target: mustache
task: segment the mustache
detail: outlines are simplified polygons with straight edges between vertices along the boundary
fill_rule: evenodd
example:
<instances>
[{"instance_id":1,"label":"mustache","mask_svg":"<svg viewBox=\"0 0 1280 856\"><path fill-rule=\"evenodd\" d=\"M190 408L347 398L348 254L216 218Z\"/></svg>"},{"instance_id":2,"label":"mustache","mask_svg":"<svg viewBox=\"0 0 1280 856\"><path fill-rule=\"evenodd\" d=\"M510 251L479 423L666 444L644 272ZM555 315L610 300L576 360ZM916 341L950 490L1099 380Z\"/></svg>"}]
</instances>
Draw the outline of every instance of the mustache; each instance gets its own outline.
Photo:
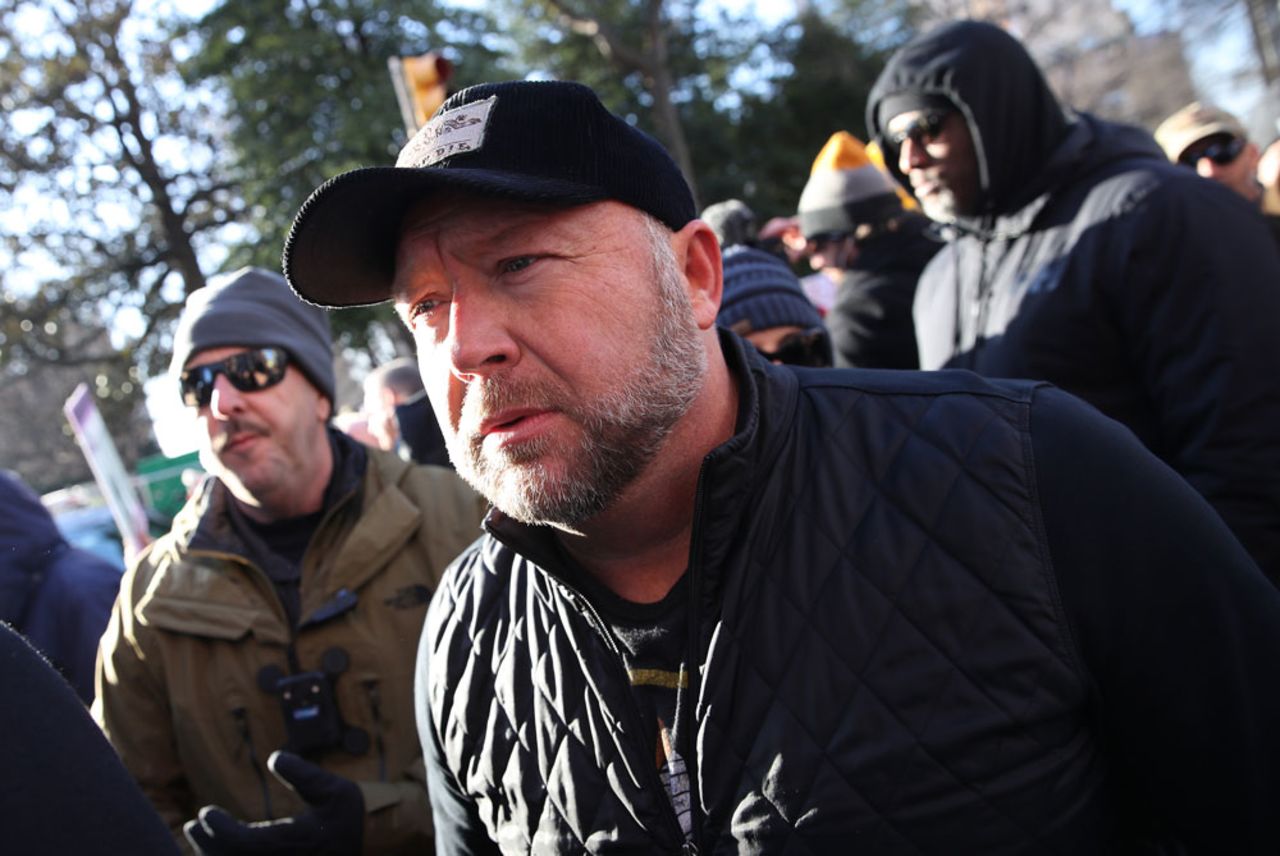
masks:
<instances>
[{"instance_id":1,"label":"mustache","mask_svg":"<svg viewBox=\"0 0 1280 856\"><path fill-rule=\"evenodd\" d=\"M491 415L507 409L529 407L545 407L554 402L563 403L570 401L561 387L549 381L519 380L494 376L468 386L464 394L459 421L459 432L477 438L480 425Z\"/></svg>"},{"instance_id":2,"label":"mustache","mask_svg":"<svg viewBox=\"0 0 1280 856\"><path fill-rule=\"evenodd\" d=\"M264 436L268 433L266 427L251 420L237 419L231 419L223 424L222 428L216 436L212 438L211 445L212 450L215 454L219 454L231 443L235 440L246 435Z\"/></svg>"}]
</instances>

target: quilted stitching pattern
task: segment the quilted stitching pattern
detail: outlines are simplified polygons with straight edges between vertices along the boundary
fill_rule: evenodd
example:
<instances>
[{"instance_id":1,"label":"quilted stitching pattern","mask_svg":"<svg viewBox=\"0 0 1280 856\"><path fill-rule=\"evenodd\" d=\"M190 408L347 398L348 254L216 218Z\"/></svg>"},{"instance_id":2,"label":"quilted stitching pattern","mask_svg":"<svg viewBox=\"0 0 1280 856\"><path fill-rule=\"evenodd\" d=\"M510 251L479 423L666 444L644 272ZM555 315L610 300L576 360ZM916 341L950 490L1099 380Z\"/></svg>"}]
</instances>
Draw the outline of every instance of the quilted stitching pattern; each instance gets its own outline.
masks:
<instances>
[{"instance_id":1,"label":"quilted stitching pattern","mask_svg":"<svg viewBox=\"0 0 1280 856\"><path fill-rule=\"evenodd\" d=\"M781 443L754 442L748 453L776 450L777 460L752 460L749 494L736 476L712 486L706 530L726 548L711 573L722 587L716 643L707 656L699 711L698 756L708 844L716 852L829 853L832 847L887 853L1070 851L1060 834L1090 815L1099 763L1077 717L1085 691L1060 638L1060 622L1041 562L1025 449L1026 387L985 387L985 394L957 394L957 382L912 380L910 394L892 394L894 380L867 375L846 390L850 376L813 373L794 397L796 414L767 411L790 398L777 392L761 403L762 434ZM484 556L450 581L455 604L433 647L446 660L452 695L435 681L431 699L446 754L506 852L652 852L678 849L650 774L648 748L628 734L625 685L619 664L563 588L541 571L491 542Z\"/></svg>"}]
</instances>

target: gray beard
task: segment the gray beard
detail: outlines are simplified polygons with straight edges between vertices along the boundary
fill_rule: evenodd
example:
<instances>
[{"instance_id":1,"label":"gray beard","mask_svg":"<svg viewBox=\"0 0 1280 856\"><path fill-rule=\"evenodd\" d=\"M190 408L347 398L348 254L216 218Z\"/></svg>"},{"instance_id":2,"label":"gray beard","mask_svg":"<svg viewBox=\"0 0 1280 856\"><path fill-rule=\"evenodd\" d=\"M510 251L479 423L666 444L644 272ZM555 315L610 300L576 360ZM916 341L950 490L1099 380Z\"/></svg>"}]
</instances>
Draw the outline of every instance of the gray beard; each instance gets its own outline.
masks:
<instances>
[{"instance_id":1,"label":"gray beard","mask_svg":"<svg viewBox=\"0 0 1280 856\"><path fill-rule=\"evenodd\" d=\"M580 426L582 435L577 447L563 451L567 464L564 474L544 465L543 456L554 452L554 439L546 436L486 455L479 432L448 432L447 447L458 473L505 515L529 525L549 525L574 531L610 506L653 460L676 424L685 415L700 391L708 361L681 276L664 237L656 249L654 277L660 297L653 317L636 335L649 334L652 344L644 363L633 368L609 393L591 401L577 401L573 390L558 382L514 382L498 374L469 386L463 402L461 426L478 426L485 415L513 406L553 407Z\"/></svg>"},{"instance_id":2,"label":"gray beard","mask_svg":"<svg viewBox=\"0 0 1280 856\"><path fill-rule=\"evenodd\" d=\"M926 199L920 201L921 209L927 217L935 222L946 224L955 223L959 216L957 199L951 190L942 190L936 192Z\"/></svg>"}]
</instances>

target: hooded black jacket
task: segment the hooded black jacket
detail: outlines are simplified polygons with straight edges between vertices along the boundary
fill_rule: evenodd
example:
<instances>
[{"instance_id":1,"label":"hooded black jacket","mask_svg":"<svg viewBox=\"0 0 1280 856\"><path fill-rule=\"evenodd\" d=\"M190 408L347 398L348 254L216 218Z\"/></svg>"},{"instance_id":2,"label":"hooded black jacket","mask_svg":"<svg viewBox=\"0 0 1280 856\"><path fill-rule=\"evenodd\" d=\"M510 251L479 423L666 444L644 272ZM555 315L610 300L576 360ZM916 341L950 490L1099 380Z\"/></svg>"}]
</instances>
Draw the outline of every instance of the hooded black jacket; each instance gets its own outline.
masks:
<instances>
[{"instance_id":1,"label":"hooded black jacket","mask_svg":"<svg viewBox=\"0 0 1280 856\"><path fill-rule=\"evenodd\" d=\"M1259 215L1232 191L1167 162L1146 132L1063 109L1022 45L998 28L970 21L940 26L904 47L888 64L868 99L867 119L874 135L885 144L885 123L904 107L904 96L942 96L958 107L974 140L981 194L977 212L952 224L950 244L925 269L917 290L914 313L923 369L960 365L988 376L1047 379L1085 399L1126 425L1208 499L1273 580L1280 583L1280 256ZM888 166L903 186L910 184L891 157Z\"/></svg>"}]
</instances>

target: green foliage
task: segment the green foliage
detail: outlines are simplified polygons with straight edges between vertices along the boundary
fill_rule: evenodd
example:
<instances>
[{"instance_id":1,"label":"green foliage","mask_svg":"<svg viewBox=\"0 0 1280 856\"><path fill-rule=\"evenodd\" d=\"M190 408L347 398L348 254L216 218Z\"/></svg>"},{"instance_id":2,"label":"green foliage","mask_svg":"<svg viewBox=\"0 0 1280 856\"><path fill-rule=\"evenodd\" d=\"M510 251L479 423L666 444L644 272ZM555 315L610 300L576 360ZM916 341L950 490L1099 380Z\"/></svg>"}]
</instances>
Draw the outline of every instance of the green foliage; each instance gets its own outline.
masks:
<instances>
[{"instance_id":1,"label":"green foliage","mask_svg":"<svg viewBox=\"0 0 1280 856\"><path fill-rule=\"evenodd\" d=\"M42 330L49 321L62 330L101 328L104 318L128 317L137 333L129 339L141 361L155 360L153 335L174 317L173 302L205 282L197 257L217 245L225 225L237 216L239 201L234 185L216 159L218 127L216 105L200 90L183 87L174 72L173 43L135 21L128 0L29 3L0 1L0 105L8 121L0 124L0 207L9 213L0 223L4 268L21 270L5 283L14 292L33 291L41 296L30 308ZM26 337L9 343L8 359L67 359L54 335L39 347Z\"/></svg>"},{"instance_id":2,"label":"green foliage","mask_svg":"<svg viewBox=\"0 0 1280 856\"><path fill-rule=\"evenodd\" d=\"M226 0L185 31L196 35L203 46L183 68L190 81L217 83L232 104L223 158L234 165L247 205L249 234L230 251L233 264L256 264L276 271L291 219L310 193L327 179L356 167L391 164L406 138L387 65L389 57L417 55L435 49L454 61L461 84L488 78L497 71L497 54L487 45L493 41L492 27L483 14L444 10L429 4L399 0ZM356 347L368 345L370 327L386 324L386 312L363 310L334 314L335 329Z\"/></svg>"},{"instance_id":3,"label":"green foliage","mask_svg":"<svg viewBox=\"0 0 1280 856\"><path fill-rule=\"evenodd\" d=\"M713 15L696 2L649 0L507 0L499 9L520 50L519 59L546 76L583 81L597 90L605 104L671 145L651 113L657 80L627 61L627 55L602 47L603 37L586 26L571 27L573 20L601 22L612 39L642 56L654 46L646 15L655 1L662 6L672 100L677 104L682 134L688 140L698 199L702 205L733 197L744 199L763 217L792 213L814 157L833 131L847 129L865 137L861 113L868 91L888 55L910 33L903 0L847 0L817 4L802 17L768 28L754 14L721 12Z\"/></svg>"},{"instance_id":4,"label":"green foliage","mask_svg":"<svg viewBox=\"0 0 1280 856\"><path fill-rule=\"evenodd\" d=\"M889 53L888 49L859 42L818 12L812 12L784 25L769 39L767 56L776 70L765 93L744 95L740 118L733 131L737 154L729 168L721 172L712 198L739 197L752 206L763 223L768 217L793 214L813 160L832 133L843 129L865 141L867 137L864 115L867 96Z\"/></svg>"}]
</instances>

